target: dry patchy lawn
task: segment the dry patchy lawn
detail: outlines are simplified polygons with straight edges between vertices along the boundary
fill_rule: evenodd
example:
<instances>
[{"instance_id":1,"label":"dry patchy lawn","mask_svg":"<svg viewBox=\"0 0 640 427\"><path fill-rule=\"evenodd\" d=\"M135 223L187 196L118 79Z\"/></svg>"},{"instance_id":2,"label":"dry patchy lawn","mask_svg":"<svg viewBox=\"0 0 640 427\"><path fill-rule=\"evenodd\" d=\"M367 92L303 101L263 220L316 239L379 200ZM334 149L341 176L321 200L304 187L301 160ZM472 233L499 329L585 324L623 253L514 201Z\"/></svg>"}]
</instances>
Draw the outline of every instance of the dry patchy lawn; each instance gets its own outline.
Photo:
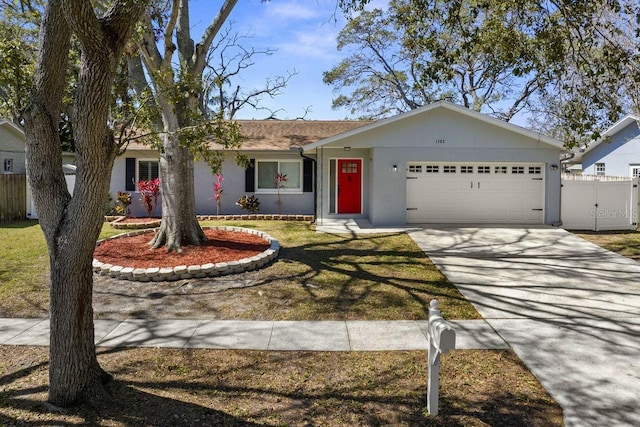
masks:
<instances>
[{"instance_id":1,"label":"dry patchy lawn","mask_svg":"<svg viewBox=\"0 0 640 427\"><path fill-rule=\"evenodd\" d=\"M114 401L57 412L46 404L47 354L45 347L0 347L0 425L184 426L317 425L340 426L562 426L562 411L511 351L455 351L442 357L440 416L430 418L426 412L426 356L424 352L375 352L367 353L277 352L153 349L100 349L99 361L109 371L115 374L115 380L107 386Z\"/></svg>"},{"instance_id":2,"label":"dry patchy lawn","mask_svg":"<svg viewBox=\"0 0 640 427\"><path fill-rule=\"evenodd\" d=\"M586 240L591 242L606 249L637 261L640 261L640 232L636 231L619 231L597 232L584 232L576 232L574 233Z\"/></svg>"}]
</instances>

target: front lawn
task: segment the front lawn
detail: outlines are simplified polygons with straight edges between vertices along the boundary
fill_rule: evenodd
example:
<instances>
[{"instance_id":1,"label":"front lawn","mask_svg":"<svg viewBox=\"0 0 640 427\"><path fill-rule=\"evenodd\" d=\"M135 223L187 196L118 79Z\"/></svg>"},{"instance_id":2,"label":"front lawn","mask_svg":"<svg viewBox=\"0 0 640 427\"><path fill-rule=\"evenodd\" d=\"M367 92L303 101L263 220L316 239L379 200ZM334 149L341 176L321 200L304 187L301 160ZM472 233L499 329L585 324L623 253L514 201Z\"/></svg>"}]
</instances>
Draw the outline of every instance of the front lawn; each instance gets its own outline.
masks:
<instances>
[{"instance_id":1,"label":"front lawn","mask_svg":"<svg viewBox=\"0 0 640 427\"><path fill-rule=\"evenodd\" d=\"M0 346L0 425L107 425L111 426L184 425L324 425L331 426L364 425L480 426L495 425L558 426L563 423L562 410L511 350L457 350L442 356L441 375L440 416L426 416L427 352L274 352L125 348L98 348L100 364L116 378L108 387L114 400L57 411L47 405L48 349L44 347ZM97 278L93 304L114 312L95 312L98 318L171 315L174 306L188 305L190 315L216 318L271 319L427 319L429 299L438 298L446 318L477 319L478 313L442 275L406 234L357 236L317 234L307 222L267 222L234 222L239 226L259 228L281 241L282 250L278 261L264 269L232 277L151 284L153 292L134 282L111 281L114 300L108 305L104 276ZM2 265L0 275L0 316L46 316L48 302L46 249L39 227L34 221L0 227L0 257L12 261ZM147 307L145 311L132 313L122 309L128 299ZM226 281L244 282L248 285L235 290L219 286ZM101 237L119 233L105 224ZM131 298L129 292L136 292L143 298Z\"/></svg>"},{"instance_id":2,"label":"front lawn","mask_svg":"<svg viewBox=\"0 0 640 427\"><path fill-rule=\"evenodd\" d=\"M617 231L595 232L577 231L574 233L582 238L606 249L637 261L640 261L640 232L633 230L635 231Z\"/></svg>"},{"instance_id":3,"label":"front lawn","mask_svg":"<svg viewBox=\"0 0 640 427\"><path fill-rule=\"evenodd\" d=\"M0 346L0 425L84 425L132 427L137 426L476 426L562 426L562 411L512 351L458 350L442 356L441 372L440 415L432 418L427 415L425 402L427 378L426 352L274 352L164 349L99 349L99 361L104 368L115 375L115 380L107 386L114 400L101 402L96 406L79 406L61 412L53 411L46 404L48 366L46 348Z\"/></svg>"},{"instance_id":4,"label":"front lawn","mask_svg":"<svg viewBox=\"0 0 640 427\"><path fill-rule=\"evenodd\" d=\"M427 319L429 300L438 298L444 317L451 319L471 319L480 317L472 306L445 278L406 234L368 235L355 236L317 233L308 222L256 221L208 222L202 225L235 225L265 231L280 241L282 248L278 261L259 271L235 278L245 280L248 285L220 291L217 285L234 280L233 276L135 286L130 282L100 278L95 287L94 300L97 317L119 319L150 316L270 320L296 320ZM48 309L48 258L42 233L36 221L28 221L0 227L0 257L11 261L0 268L0 317L31 317L46 316ZM101 234L102 238L120 233L105 223ZM161 300L144 298L151 293L164 296ZM157 310L151 304L166 308Z\"/></svg>"}]
</instances>

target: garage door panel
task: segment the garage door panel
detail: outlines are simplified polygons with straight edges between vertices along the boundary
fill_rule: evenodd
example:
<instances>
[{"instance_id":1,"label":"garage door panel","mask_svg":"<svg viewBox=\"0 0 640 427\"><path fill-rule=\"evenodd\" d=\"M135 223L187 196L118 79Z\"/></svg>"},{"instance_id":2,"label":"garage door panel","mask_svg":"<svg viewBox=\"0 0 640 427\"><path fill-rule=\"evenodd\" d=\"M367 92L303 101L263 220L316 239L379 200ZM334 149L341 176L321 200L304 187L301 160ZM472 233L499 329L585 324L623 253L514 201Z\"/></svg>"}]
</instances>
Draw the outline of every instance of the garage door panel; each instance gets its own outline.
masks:
<instances>
[{"instance_id":1,"label":"garage door panel","mask_svg":"<svg viewBox=\"0 0 640 427\"><path fill-rule=\"evenodd\" d=\"M415 223L543 223L543 182L542 177L543 165L539 164L447 163L410 162L408 167L407 194L407 222ZM445 169L456 173L444 173Z\"/></svg>"}]
</instances>

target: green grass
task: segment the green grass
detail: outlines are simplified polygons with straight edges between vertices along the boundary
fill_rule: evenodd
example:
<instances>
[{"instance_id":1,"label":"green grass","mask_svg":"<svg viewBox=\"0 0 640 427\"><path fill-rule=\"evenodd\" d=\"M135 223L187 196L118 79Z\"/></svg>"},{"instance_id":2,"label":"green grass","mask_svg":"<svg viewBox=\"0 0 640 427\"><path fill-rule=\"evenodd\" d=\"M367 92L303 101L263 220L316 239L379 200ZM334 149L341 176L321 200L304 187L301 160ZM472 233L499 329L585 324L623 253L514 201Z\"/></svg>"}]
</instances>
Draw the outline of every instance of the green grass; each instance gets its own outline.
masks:
<instances>
[{"instance_id":1,"label":"green grass","mask_svg":"<svg viewBox=\"0 0 640 427\"><path fill-rule=\"evenodd\" d=\"M203 222L203 225L232 225L259 229L270 234L281 242L281 251L277 262L261 270L251 287L231 290L214 296L217 318L292 320L427 319L430 299L439 299L445 317L451 319L471 319L480 317L472 306L445 278L406 234L339 235L319 233L307 222L265 221L223 221L219 222ZM30 317L46 315L48 310L48 257L42 232L36 222L21 222L0 228L0 256L8 261L0 271L0 316ZM104 224L100 237L105 238L122 232ZM211 313L211 307L202 301L202 313Z\"/></svg>"},{"instance_id":2,"label":"green grass","mask_svg":"<svg viewBox=\"0 0 640 427\"><path fill-rule=\"evenodd\" d=\"M0 316L22 312L31 316L39 316L46 315L48 311L48 285L49 261L46 244L42 231L37 221L31 220L4 224L0 225L0 289ZM100 238L108 237L120 232L105 223Z\"/></svg>"},{"instance_id":3,"label":"green grass","mask_svg":"<svg viewBox=\"0 0 640 427\"><path fill-rule=\"evenodd\" d=\"M480 318L472 306L429 260L407 234L382 234L360 235L316 233L308 223L300 222L267 221L247 222L234 222L234 225L261 229L280 241L282 248L278 262L265 269L264 285L248 291L254 300L260 299L265 301L256 317L260 317L265 313L270 313L271 318L291 320L314 319L348 320L363 319L427 319L429 300L436 298L440 301L444 316L451 319L465 319ZM202 225L226 224L224 222L207 222Z\"/></svg>"}]
</instances>

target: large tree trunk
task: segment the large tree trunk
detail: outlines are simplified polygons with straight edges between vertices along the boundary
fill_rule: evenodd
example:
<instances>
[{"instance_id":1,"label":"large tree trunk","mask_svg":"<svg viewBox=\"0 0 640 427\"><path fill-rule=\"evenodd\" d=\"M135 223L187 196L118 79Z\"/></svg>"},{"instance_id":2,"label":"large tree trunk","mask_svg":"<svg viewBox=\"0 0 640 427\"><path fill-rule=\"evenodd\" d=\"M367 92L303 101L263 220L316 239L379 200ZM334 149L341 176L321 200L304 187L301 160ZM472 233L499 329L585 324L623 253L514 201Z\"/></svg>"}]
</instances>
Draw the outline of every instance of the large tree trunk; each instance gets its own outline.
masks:
<instances>
[{"instance_id":1,"label":"large tree trunk","mask_svg":"<svg viewBox=\"0 0 640 427\"><path fill-rule=\"evenodd\" d=\"M204 233L197 220L195 209L194 176L194 165L193 156L187 148L180 146L178 139L174 134L166 134L164 144L164 150L160 157L159 165L161 178L162 221L160 228L150 243L154 249L165 245L167 250L181 252L181 245L199 245L206 240Z\"/></svg>"},{"instance_id":2,"label":"large tree trunk","mask_svg":"<svg viewBox=\"0 0 640 427\"><path fill-rule=\"evenodd\" d=\"M141 39L139 46L143 61L155 88L156 102L162 113L164 140L159 164L161 183L162 219L160 228L150 243L154 249L165 245L168 251L181 251L181 245L199 245L207 239L196 219L194 185L194 154L185 146L180 144L178 132L194 125L200 112L198 97L202 92L200 86L205 65L207 53L215 36L228 17L238 0L225 0L218 14L206 29L199 43L194 44L191 35L188 0L174 1L163 35L164 56L160 51L157 34L154 30L150 15L146 15L146 30ZM138 84L135 89L140 93L147 85L145 76L131 65L131 75ZM181 73L176 73L171 64L174 59L176 48L179 62L182 68ZM175 85L180 85L179 99L172 99L170 94L175 93ZM177 46L173 43L174 29ZM178 74L178 82L173 79ZM188 97L184 98L186 92Z\"/></svg>"},{"instance_id":3,"label":"large tree trunk","mask_svg":"<svg viewBox=\"0 0 640 427\"><path fill-rule=\"evenodd\" d=\"M133 26L143 9L145 3L114 1L101 20L96 17L90 4L82 0L49 0L41 27L39 56L37 62L30 108L25 117L28 173L36 208L47 244L50 260L50 330L49 401L56 405L65 406L106 396L102 383L109 376L99 366L95 352L92 301L93 274L92 269L93 253L103 220L103 211L113 163L118 148L107 125L111 84L115 75L115 65ZM67 190L62 168L62 160L58 124L64 89L71 31L77 35L82 45L81 63L72 117L77 154L77 173L73 199Z\"/></svg>"}]
</instances>

